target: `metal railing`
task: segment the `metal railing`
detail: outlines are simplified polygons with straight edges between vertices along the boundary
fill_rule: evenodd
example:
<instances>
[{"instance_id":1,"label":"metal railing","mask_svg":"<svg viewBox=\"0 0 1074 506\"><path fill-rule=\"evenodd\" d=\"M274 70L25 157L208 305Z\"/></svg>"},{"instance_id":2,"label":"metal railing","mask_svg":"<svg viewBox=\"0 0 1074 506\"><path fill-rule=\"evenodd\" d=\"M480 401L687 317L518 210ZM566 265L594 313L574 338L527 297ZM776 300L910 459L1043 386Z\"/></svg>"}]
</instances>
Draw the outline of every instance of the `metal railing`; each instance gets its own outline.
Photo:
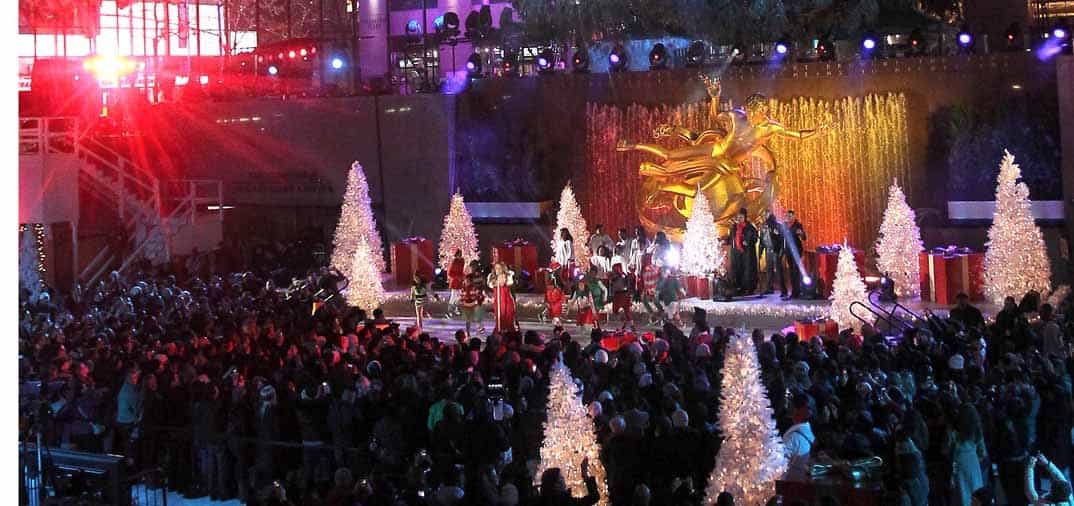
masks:
<instances>
[{"instance_id":1,"label":"metal railing","mask_svg":"<svg viewBox=\"0 0 1074 506\"><path fill-rule=\"evenodd\" d=\"M81 172L89 183L88 190L106 202L114 202L121 226L128 232L134 243L128 252L111 251L106 245L80 273L80 278L92 284L117 264L120 273L145 256L166 263L171 257L171 239L182 227L198 225L200 211L208 211L211 205L222 210L223 183L218 180L187 180L165 181L143 166L127 158L93 136L92 125L81 124L75 117L26 117L19 119L19 157L31 156L46 157L52 154L72 155L85 162ZM218 212L215 219L222 222L223 214Z\"/></svg>"}]
</instances>

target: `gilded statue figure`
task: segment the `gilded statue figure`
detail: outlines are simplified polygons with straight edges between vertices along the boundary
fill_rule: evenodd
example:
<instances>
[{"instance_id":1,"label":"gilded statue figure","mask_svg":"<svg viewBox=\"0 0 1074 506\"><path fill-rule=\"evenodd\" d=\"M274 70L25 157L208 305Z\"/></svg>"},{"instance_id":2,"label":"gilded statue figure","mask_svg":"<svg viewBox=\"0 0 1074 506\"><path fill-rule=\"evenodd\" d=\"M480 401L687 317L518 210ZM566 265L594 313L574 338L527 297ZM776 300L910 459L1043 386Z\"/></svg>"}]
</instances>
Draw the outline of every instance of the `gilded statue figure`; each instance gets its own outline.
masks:
<instances>
[{"instance_id":1,"label":"gilded statue figure","mask_svg":"<svg viewBox=\"0 0 1074 506\"><path fill-rule=\"evenodd\" d=\"M726 126L695 132L685 127L662 124L654 129L653 138L658 139L674 136L686 142L684 147L670 148L651 143L630 144L620 140L617 151L640 151L656 156L659 162L643 161L638 170L643 182L638 205L643 224L651 229L662 230L674 236L681 236L691 212L694 197L698 191L705 192L712 206L714 216L721 228L725 228L731 217L739 208L746 207L751 220L759 219L762 210L770 207L777 188L777 164L766 143L776 137L806 139L814 136L827 128L827 123L808 130L790 130L768 116L768 99L762 94L753 94L746 100L745 107L728 110L719 110L721 86L718 79L701 76L710 100L709 119L713 124Z\"/></svg>"}]
</instances>

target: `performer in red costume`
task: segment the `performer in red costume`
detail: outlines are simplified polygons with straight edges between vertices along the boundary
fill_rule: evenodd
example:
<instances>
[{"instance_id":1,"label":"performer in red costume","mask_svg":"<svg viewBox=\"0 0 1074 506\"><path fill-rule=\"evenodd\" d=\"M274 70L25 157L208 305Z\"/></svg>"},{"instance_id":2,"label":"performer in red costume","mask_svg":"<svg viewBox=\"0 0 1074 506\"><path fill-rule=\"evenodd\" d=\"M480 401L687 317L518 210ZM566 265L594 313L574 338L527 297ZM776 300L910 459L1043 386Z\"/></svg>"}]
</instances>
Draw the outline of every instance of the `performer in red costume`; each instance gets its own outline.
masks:
<instances>
[{"instance_id":1,"label":"performer in red costume","mask_svg":"<svg viewBox=\"0 0 1074 506\"><path fill-rule=\"evenodd\" d=\"M493 271L488 278L488 285L493 294L493 307L495 322L495 331L502 333L516 330L515 321L515 305L511 290L514 283L513 274L503 262L497 262L493 267Z\"/></svg>"}]
</instances>

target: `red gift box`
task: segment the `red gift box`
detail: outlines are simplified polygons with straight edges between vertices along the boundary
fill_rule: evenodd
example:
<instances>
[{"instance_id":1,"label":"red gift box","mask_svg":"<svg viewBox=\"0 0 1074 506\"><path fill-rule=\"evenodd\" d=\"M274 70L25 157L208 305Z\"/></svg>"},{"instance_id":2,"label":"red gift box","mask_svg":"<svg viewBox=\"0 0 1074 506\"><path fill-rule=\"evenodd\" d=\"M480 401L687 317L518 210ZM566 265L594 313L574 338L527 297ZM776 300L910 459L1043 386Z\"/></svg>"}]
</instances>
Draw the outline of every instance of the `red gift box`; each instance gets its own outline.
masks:
<instances>
[{"instance_id":1,"label":"red gift box","mask_svg":"<svg viewBox=\"0 0 1074 506\"><path fill-rule=\"evenodd\" d=\"M684 280L684 284L688 297L697 297L703 299L708 299L712 297L710 278L698 276L686 276Z\"/></svg>"},{"instance_id":2,"label":"red gift box","mask_svg":"<svg viewBox=\"0 0 1074 506\"><path fill-rule=\"evenodd\" d=\"M537 290L542 291L544 286L543 273L538 273L537 250L536 246L522 239L515 240L493 245L491 256L494 262L502 262L515 272L517 280L521 276L523 271L530 273L532 279Z\"/></svg>"},{"instance_id":3,"label":"red gift box","mask_svg":"<svg viewBox=\"0 0 1074 506\"><path fill-rule=\"evenodd\" d=\"M837 339L839 332L838 324L834 320L826 319L817 319L815 320L798 320L794 322L794 331L798 336L800 341L807 341L815 336L821 336L822 338Z\"/></svg>"},{"instance_id":4,"label":"red gift box","mask_svg":"<svg viewBox=\"0 0 1074 506\"><path fill-rule=\"evenodd\" d=\"M807 255L814 277L818 295L825 298L830 297L835 279L838 265L839 250L826 248L818 251L808 251ZM855 249L853 253L855 262L860 276L864 276L865 268L865 258L864 251Z\"/></svg>"},{"instance_id":5,"label":"red gift box","mask_svg":"<svg viewBox=\"0 0 1074 506\"><path fill-rule=\"evenodd\" d=\"M631 333L621 333L617 332L601 339L600 343L601 347L610 352L614 352L625 346L637 341L637 337Z\"/></svg>"},{"instance_id":6,"label":"red gift box","mask_svg":"<svg viewBox=\"0 0 1074 506\"><path fill-rule=\"evenodd\" d=\"M958 293L966 293L973 301L984 300L982 277L984 254L946 251L942 252L920 252L919 258L922 299L944 305L955 304Z\"/></svg>"},{"instance_id":7,"label":"red gift box","mask_svg":"<svg viewBox=\"0 0 1074 506\"><path fill-rule=\"evenodd\" d=\"M420 274L425 281L432 281L434 277L433 249L431 241L421 237L411 237L392 244L391 255L391 266L395 282L400 285L406 286L411 284L414 273Z\"/></svg>"}]
</instances>

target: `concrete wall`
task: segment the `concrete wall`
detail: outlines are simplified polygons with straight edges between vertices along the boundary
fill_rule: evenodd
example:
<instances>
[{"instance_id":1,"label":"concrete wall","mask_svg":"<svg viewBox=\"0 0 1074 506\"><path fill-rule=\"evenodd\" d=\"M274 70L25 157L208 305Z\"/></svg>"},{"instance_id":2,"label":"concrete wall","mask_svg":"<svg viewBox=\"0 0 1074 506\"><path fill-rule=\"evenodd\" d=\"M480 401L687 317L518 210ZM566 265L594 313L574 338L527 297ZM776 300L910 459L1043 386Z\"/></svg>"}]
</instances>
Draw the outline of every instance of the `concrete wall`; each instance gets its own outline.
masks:
<instances>
[{"instance_id":1,"label":"concrete wall","mask_svg":"<svg viewBox=\"0 0 1074 506\"><path fill-rule=\"evenodd\" d=\"M1074 236L1074 56L1065 55L1058 57L1056 64L1058 88L1059 116L1062 154L1061 159L1062 163L1061 172L1062 176L1063 194L1066 205L1066 241ZM1069 242L1063 249L1064 259L1069 263Z\"/></svg>"}]
</instances>

